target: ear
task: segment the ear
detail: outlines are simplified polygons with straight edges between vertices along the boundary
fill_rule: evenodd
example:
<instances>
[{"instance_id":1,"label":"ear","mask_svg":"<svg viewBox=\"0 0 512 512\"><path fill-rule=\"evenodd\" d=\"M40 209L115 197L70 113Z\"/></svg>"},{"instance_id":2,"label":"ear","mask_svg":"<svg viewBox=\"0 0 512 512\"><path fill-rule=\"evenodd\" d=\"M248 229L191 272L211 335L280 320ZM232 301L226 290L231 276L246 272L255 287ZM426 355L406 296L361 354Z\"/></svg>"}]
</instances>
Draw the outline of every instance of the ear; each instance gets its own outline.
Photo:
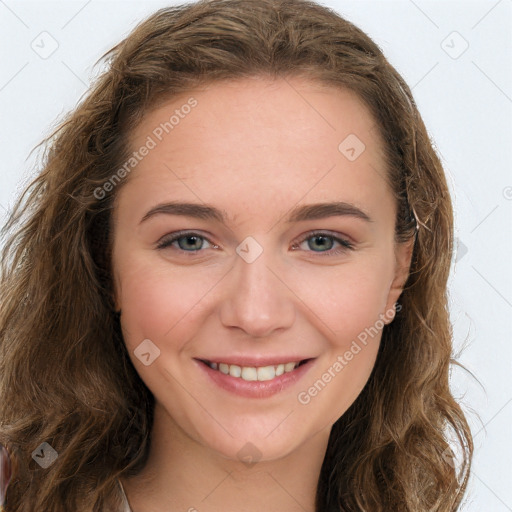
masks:
<instances>
[{"instance_id":1,"label":"ear","mask_svg":"<svg viewBox=\"0 0 512 512\"><path fill-rule=\"evenodd\" d=\"M415 238L414 236L405 242L397 243L395 246L395 269L392 281L389 290L386 305L385 312L394 311L396 302L397 302L402 292L409 275L409 273L414 246ZM387 318L386 323L390 323L394 318L394 314L390 316L386 315Z\"/></svg>"},{"instance_id":2,"label":"ear","mask_svg":"<svg viewBox=\"0 0 512 512\"><path fill-rule=\"evenodd\" d=\"M120 291L120 280L117 272L115 268L114 269L113 274L111 296L112 301L114 305L114 311L117 312L121 310Z\"/></svg>"}]
</instances>

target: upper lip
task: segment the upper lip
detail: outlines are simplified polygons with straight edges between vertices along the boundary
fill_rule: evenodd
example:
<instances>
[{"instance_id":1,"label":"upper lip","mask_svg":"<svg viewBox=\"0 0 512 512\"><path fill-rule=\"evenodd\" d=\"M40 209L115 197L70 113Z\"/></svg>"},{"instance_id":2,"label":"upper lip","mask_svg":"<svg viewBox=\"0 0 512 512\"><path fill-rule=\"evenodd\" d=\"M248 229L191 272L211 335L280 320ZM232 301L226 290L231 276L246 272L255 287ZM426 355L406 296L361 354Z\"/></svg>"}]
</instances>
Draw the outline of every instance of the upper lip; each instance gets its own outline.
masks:
<instances>
[{"instance_id":1,"label":"upper lip","mask_svg":"<svg viewBox=\"0 0 512 512\"><path fill-rule=\"evenodd\" d=\"M224 363L230 365L236 365L246 367L255 367L276 366L280 364L285 364L291 362L300 362L306 360L315 359L311 357L291 355L287 356L267 356L263 357L247 356L220 356L195 358L204 362L209 362Z\"/></svg>"}]
</instances>

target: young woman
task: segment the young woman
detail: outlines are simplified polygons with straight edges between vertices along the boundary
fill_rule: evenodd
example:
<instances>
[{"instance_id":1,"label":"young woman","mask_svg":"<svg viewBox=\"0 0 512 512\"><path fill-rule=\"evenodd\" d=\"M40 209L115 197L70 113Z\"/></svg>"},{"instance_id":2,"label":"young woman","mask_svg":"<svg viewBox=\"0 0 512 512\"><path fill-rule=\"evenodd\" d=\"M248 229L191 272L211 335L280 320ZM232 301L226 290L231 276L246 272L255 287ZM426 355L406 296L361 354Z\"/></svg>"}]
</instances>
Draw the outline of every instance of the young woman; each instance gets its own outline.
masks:
<instances>
[{"instance_id":1,"label":"young woman","mask_svg":"<svg viewBox=\"0 0 512 512\"><path fill-rule=\"evenodd\" d=\"M366 34L328 8L302 0L213 0L159 10L108 53L109 68L50 139L43 170L21 197L7 224L2 271L0 326L0 441L5 447L3 466L4 511L296 511L456 511L466 489L473 447L468 423L448 388L452 345L446 290L453 245L452 208L444 173L407 85ZM448 439L457 438L461 459L454 458Z\"/></svg>"}]
</instances>

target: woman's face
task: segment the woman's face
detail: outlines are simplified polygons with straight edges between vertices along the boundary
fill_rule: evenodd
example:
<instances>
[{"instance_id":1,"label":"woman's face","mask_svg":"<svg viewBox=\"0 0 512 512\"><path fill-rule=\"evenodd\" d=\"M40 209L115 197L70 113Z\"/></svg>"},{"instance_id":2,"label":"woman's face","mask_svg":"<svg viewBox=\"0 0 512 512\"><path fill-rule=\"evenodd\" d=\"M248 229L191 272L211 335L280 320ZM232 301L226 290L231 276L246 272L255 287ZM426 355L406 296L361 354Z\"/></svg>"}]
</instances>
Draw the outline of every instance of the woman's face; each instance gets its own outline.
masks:
<instances>
[{"instance_id":1,"label":"woman's face","mask_svg":"<svg viewBox=\"0 0 512 512\"><path fill-rule=\"evenodd\" d=\"M326 432L359 396L374 366L384 323L389 323L407 273L411 247L394 245L395 202L384 177L386 173L378 130L367 110L353 93L297 78L276 80L250 79L213 84L179 97L148 113L131 136L135 160L125 166L126 182L120 190L115 204L113 260L117 308L122 310L121 322L126 346L138 373L154 395L161 419L197 443L230 458L274 459L293 452L320 430Z\"/></svg>"}]
</instances>

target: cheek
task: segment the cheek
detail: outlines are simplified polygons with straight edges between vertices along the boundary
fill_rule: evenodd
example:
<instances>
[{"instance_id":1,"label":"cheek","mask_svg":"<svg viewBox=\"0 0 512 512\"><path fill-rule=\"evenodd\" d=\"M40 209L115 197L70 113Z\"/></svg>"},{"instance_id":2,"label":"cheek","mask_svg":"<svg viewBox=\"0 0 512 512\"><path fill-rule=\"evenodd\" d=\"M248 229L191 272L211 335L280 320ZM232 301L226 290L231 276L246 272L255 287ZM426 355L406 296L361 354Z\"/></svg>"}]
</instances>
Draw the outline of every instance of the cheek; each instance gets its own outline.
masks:
<instances>
[{"instance_id":1,"label":"cheek","mask_svg":"<svg viewBox=\"0 0 512 512\"><path fill-rule=\"evenodd\" d=\"M122 322L125 341L129 348L133 348L147 337L160 345L166 340L173 339L173 349L180 349L192 335L190 327L198 324L194 319L203 309L202 301L216 283L222 278L222 274L199 266L186 268L172 267L168 264L161 265L157 263L153 265L135 259L128 262L120 269L119 295L122 306Z\"/></svg>"},{"instance_id":2,"label":"cheek","mask_svg":"<svg viewBox=\"0 0 512 512\"><path fill-rule=\"evenodd\" d=\"M373 326L378 322L381 314L385 312L386 300L389 292L390 276L390 266L384 261L377 262L374 258L368 258L353 265L341 265L337 268L332 267L319 269L313 272L304 272L297 274L296 283L297 296L301 298L307 309L311 310L319 320L317 324L331 343L343 348L357 338L360 333ZM309 313L308 318L314 317Z\"/></svg>"},{"instance_id":3,"label":"cheek","mask_svg":"<svg viewBox=\"0 0 512 512\"><path fill-rule=\"evenodd\" d=\"M389 265L369 260L357 265L341 267L325 276L316 275L315 279L303 277L301 284L302 293L308 296L308 306L316 315L309 314L309 318L316 316L322 321L316 323L324 334L325 341L323 357L319 360L317 369L305 382L297 397L305 416L318 418L319 426L331 425L342 416L358 397L366 384L375 364L384 323L381 315L384 311L390 279Z\"/></svg>"}]
</instances>

